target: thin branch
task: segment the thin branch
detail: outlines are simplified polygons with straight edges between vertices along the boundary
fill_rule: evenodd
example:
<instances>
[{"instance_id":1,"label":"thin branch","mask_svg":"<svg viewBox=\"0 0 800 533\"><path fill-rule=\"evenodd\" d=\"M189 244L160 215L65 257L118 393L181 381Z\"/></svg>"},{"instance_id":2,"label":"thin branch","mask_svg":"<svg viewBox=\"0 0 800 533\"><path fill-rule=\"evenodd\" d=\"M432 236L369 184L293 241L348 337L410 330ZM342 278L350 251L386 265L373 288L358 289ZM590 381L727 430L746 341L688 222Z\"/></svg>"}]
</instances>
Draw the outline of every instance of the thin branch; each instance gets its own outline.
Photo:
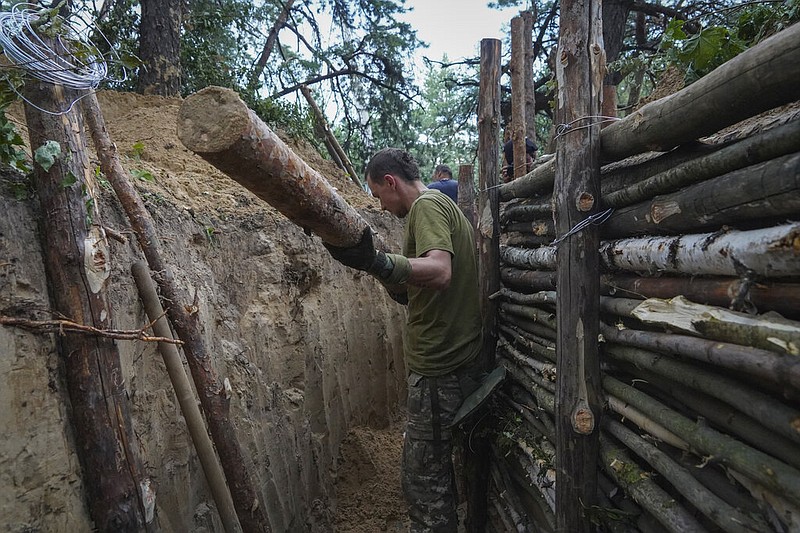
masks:
<instances>
[{"instance_id":1,"label":"thin branch","mask_svg":"<svg viewBox=\"0 0 800 533\"><path fill-rule=\"evenodd\" d=\"M38 321L0 315L0 325L12 326L40 333L51 333L58 332L60 336L69 333L78 333L122 340L139 340L147 342L162 342L179 345L183 345L183 341L176 339L146 335L143 331L151 327L152 323L138 330L99 329L94 327L81 324L68 320L54 320Z\"/></svg>"}]
</instances>

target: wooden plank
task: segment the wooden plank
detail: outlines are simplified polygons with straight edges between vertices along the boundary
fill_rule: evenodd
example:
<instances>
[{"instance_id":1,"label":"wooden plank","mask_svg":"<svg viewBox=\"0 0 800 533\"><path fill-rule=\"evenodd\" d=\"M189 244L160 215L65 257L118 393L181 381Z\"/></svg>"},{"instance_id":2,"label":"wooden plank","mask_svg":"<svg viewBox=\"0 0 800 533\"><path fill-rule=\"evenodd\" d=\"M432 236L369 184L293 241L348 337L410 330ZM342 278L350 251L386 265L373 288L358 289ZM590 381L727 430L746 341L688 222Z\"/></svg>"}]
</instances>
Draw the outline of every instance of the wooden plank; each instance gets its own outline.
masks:
<instances>
[{"instance_id":1,"label":"wooden plank","mask_svg":"<svg viewBox=\"0 0 800 533\"><path fill-rule=\"evenodd\" d=\"M558 85L557 122L591 125L571 130L557 139L554 197L555 205L556 235L565 239L559 245L557 257L557 323L556 454L556 509L557 531L588 532L595 530L584 511L597 501L597 474L599 421L602 411L599 392L601 388L598 349L600 287L598 254L599 232L594 225L567 237L567 233L577 224L599 210L600 190L600 126L590 118L600 114L600 98L605 67L602 34L601 2L597 0L564 0L562 4L556 74Z\"/></svg>"}]
</instances>

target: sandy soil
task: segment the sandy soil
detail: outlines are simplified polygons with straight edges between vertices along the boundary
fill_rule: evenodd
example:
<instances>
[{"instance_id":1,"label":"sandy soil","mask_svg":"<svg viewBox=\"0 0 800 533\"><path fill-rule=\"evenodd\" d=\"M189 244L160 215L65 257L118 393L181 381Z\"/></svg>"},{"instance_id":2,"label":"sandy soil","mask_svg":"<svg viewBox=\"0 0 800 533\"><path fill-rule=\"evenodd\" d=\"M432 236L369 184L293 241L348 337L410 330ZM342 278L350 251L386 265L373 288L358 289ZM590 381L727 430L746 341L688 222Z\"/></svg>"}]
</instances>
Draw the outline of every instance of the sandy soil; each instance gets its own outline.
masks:
<instances>
[{"instance_id":1,"label":"sandy soil","mask_svg":"<svg viewBox=\"0 0 800 533\"><path fill-rule=\"evenodd\" d=\"M404 374L400 336L404 313L373 280L332 262L316 237L307 235L284 217L183 147L174 133L180 100L106 92L98 94L105 120L126 169L150 172L151 180L133 179L159 230L166 259L176 270L176 281L198 299L207 342L220 376L230 379L234 394L231 411L245 456L257 479L274 531L345 532L401 531L405 517L399 482L401 435L396 415L404 397ZM0 327L0 395L5 408L0 414L4 435L0 445L0 529L13 532L32 531L71 532L90 531L63 376L63 367L54 338ZM221 527L161 360L153 345L127 342L118 344L143 461L157 493L157 516L163 531L222 531ZM0 314L50 308L40 246L35 197L19 200L13 192L20 177L1 176L0 191ZM121 208L110 189L100 187L104 226L130 238L126 243L111 241L113 268L109 291L119 329L136 329L146 322L129 273L129 263L141 257ZM396 248L402 226L344 174L308 145L284 138L294 151L325 176L335 189ZM8 113L24 126L19 108Z\"/></svg>"}]
</instances>

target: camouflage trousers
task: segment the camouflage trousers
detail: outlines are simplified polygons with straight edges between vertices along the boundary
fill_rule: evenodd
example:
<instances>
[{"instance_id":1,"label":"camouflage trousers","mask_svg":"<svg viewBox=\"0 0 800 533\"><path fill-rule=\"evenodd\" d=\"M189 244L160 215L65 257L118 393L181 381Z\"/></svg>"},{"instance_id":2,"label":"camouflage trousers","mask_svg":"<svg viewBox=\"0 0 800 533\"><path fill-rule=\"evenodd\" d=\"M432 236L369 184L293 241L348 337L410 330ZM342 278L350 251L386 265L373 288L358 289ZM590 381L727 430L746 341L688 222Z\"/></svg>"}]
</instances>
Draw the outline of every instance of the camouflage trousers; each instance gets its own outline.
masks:
<instances>
[{"instance_id":1,"label":"camouflage trousers","mask_svg":"<svg viewBox=\"0 0 800 533\"><path fill-rule=\"evenodd\" d=\"M408 378L408 398L407 405L408 417L403 448L402 469L402 482L404 495L409 508L412 533L456 533L458 526L456 510L458 502L455 473L453 465L453 447L456 436L449 426L464 399L478 387L480 370L475 363L456 373L433 377L423 376L412 371Z\"/></svg>"}]
</instances>

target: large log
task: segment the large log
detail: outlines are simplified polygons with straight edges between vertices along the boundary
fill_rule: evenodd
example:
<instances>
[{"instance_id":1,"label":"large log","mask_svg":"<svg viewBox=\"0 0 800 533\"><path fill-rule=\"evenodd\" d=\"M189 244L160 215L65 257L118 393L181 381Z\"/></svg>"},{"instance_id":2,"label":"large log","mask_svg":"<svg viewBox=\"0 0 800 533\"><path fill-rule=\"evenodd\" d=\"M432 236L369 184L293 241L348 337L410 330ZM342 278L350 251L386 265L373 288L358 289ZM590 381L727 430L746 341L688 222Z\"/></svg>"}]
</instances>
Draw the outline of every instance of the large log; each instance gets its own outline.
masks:
<instances>
[{"instance_id":1,"label":"large log","mask_svg":"<svg viewBox=\"0 0 800 533\"><path fill-rule=\"evenodd\" d=\"M479 139L479 167L478 230L476 235L478 251L483 340L482 355L489 363L493 362L496 340L497 311L495 303L487 298L500 288L499 259L499 240L500 236L498 191L496 186L498 181L501 54L501 42L496 39L482 39L480 46L480 72L478 114L477 119ZM466 528L468 533L480 533L485 531L487 518L486 490L489 476L489 450L487 441L482 441L470 448L471 455L467 467L467 495L468 509Z\"/></svg>"},{"instance_id":2,"label":"large log","mask_svg":"<svg viewBox=\"0 0 800 533\"><path fill-rule=\"evenodd\" d=\"M685 186L728 173L800 150L800 120L795 120L750 137L712 153L669 168L631 186L603 195L603 204L614 208L637 203L657 195L673 191Z\"/></svg>"},{"instance_id":3,"label":"large log","mask_svg":"<svg viewBox=\"0 0 800 533\"><path fill-rule=\"evenodd\" d=\"M781 493L796 504L800 501L800 471L764 453L754 449L729 436L711 428L699 421L695 422L673 410L640 391L606 375L603 379L603 386L607 392L629 403L690 444L692 449L705 456L713 457L715 461L741 473L771 490Z\"/></svg>"},{"instance_id":4,"label":"large log","mask_svg":"<svg viewBox=\"0 0 800 533\"><path fill-rule=\"evenodd\" d=\"M601 277L601 285L605 294L635 298L658 298L667 299L682 295L694 302L739 310L748 310L761 312L776 311L790 318L800 318L800 284L795 283L757 282L736 277L712 277L706 278L690 277L671 277L667 276L649 277L620 274L616 275L606 274ZM546 276L546 272L537 272L503 269L503 282L516 285L533 285L535 281ZM531 275L535 275L535 280L527 280ZM536 288L545 283L537 281Z\"/></svg>"},{"instance_id":5,"label":"large log","mask_svg":"<svg viewBox=\"0 0 800 533\"><path fill-rule=\"evenodd\" d=\"M794 223L754 230L696 234L674 237L633 238L604 242L599 250L606 268L644 272L660 271L690 275L713 275L738 276L749 271L758 276L769 278L800 275L800 224Z\"/></svg>"},{"instance_id":6,"label":"large log","mask_svg":"<svg viewBox=\"0 0 800 533\"><path fill-rule=\"evenodd\" d=\"M530 46L530 42L524 42L524 21L520 15L511 19L511 59L509 64L511 75L511 97L512 103L511 138L513 146L513 167L510 175L515 179L527 174L527 152L525 139L526 133L526 84L525 57L526 51Z\"/></svg>"},{"instance_id":7,"label":"large log","mask_svg":"<svg viewBox=\"0 0 800 533\"><path fill-rule=\"evenodd\" d=\"M110 329L114 318L107 291L111 268L108 242L102 228L96 198L100 190L91 172L81 118L74 108L60 116L41 110L59 108L65 102L76 100L79 95L58 85L31 80L25 87L25 112L31 148L36 151L47 143L58 145L58 153L47 169L40 162L34 165L32 180L39 199L43 258L53 308L59 314L75 322L99 329ZM129 401L118 350L113 339L105 336L92 337L66 332L58 337L58 350L63 361L70 406L69 413L74 430L76 453L82 467L82 485L85 490L89 514L99 532L134 532L150 530L153 508L146 510L144 498L155 497L137 454L138 445L131 423Z\"/></svg>"},{"instance_id":8,"label":"large log","mask_svg":"<svg viewBox=\"0 0 800 533\"><path fill-rule=\"evenodd\" d=\"M329 244L337 246L353 246L359 242L367 223L333 188L326 179L298 156L230 89L212 86L195 93L184 100L179 111L177 127L178 136L184 145L275 208L299 226L312 231Z\"/></svg>"},{"instance_id":9,"label":"large log","mask_svg":"<svg viewBox=\"0 0 800 533\"><path fill-rule=\"evenodd\" d=\"M723 128L767 110L800 99L800 35L800 24L794 24L742 53L684 89L667 97L648 104L622 120L614 123L604 129L601 137L603 158L607 160L620 160L630 155L650 151L665 151L681 144L713 133Z\"/></svg>"},{"instance_id":10,"label":"large log","mask_svg":"<svg viewBox=\"0 0 800 533\"><path fill-rule=\"evenodd\" d=\"M501 279L503 283L511 287L521 290L537 291L544 290L552 290L556 288L556 273L553 271L539 271L505 267L501 269Z\"/></svg>"},{"instance_id":11,"label":"large log","mask_svg":"<svg viewBox=\"0 0 800 533\"><path fill-rule=\"evenodd\" d=\"M613 214L601 227L603 238L616 238L637 235L674 234L704 230L714 230L726 225L744 228L771 222L782 222L800 212L800 152L767 161L722 175L684 188L674 193L657 196L651 200L615 210Z\"/></svg>"},{"instance_id":12,"label":"large log","mask_svg":"<svg viewBox=\"0 0 800 533\"><path fill-rule=\"evenodd\" d=\"M558 530L578 533L592 531L593 527L584 510L597 502L597 474L599 423L602 412L598 344L600 285L599 280L599 257L595 252L599 245L599 229L592 225L570 236L572 228L600 210L600 125L592 118L600 115L603 77L606 71L600 0L562 0L556 75L558 86L556 122L581 125L557 139L556 159L557 163L553 196L556 235L562 237L557 256L557 333L556 448L556 469L558 473L556 514Z\"/></svg>"},{"instance_id":13,"label":"large log","mask_svg":"<svg viewBox=\"0 0 800 533\"><path fill-rule=\"evenodd\" d=\"M698 366L682 362L665 355L632 347L607 343L605 352L612 358L622 360L651 371L670 380L680 383L718 399L759 421L766 427L798 444L800 440L800 432L796 426L800 426L800 411L791 408L765 394L735 380Z\"/></svg>"},{"instance_id":14,"label":"large log","mask_svg":"<svg viewBox=\"0 0 800 533\"><path fill-rule=\"evenodd\" d=\"M244 461L244 455L236 437L236 432L229 415L229 402L205 344L198 313L190 311L194 305L186 290L178 286L171 268L164 259L154 221L120 163L115 144L110 139L95 95L91 94L83 99L84 111L100 161L100 166L115 192L130 222L143 253L165 300L171 304L167 307L168 316L178 336L183 342L183 350L213 439L222 464L240 522L245 532L271 532L266 506L255 487L255 483Z\"/></svg>"},{"instance_id":15,"label":"large log","mask_svg":"<svg viewBox=\"0 0 800 533\"><path fill-rule=\"evenodd\" d=\"M689 501L705 515L725 531L735 533L746 533L754 531L767 531L767 525L761 520L755 520L747 514L731 506L708 489L703 486L683 467L653 445L618 422L611 420L606 420L603 425L613 436L620 440L623 444L645 460L664 477Z\"/></svg>"}]
</instances>

